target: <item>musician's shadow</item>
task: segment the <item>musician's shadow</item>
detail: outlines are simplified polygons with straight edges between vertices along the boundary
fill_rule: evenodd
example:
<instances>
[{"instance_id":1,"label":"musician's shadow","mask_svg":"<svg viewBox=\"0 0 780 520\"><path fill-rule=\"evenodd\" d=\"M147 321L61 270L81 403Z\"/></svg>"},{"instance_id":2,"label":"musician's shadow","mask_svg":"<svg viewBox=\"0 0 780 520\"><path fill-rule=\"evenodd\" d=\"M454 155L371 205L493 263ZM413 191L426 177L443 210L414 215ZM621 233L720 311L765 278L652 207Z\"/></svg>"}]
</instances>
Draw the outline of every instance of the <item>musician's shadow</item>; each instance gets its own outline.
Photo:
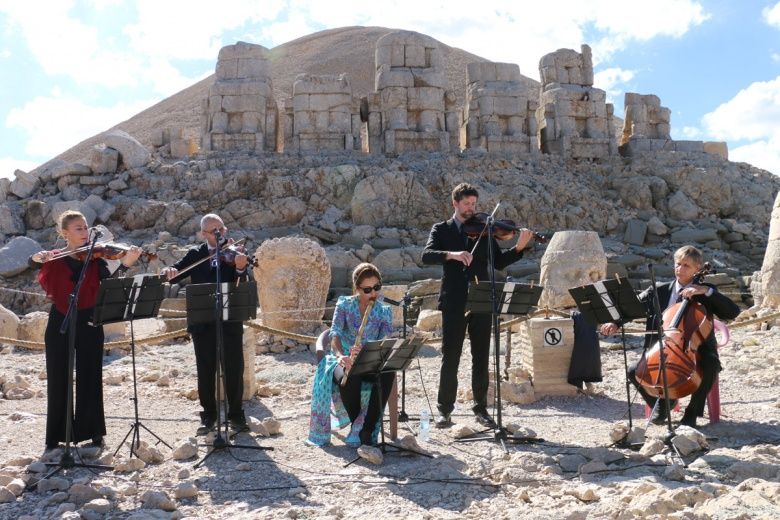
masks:
<instances>
[{"instance_id":1,"label":"musician's shadow","mask_svg":"<svg viewBox=\"0 0 780 520\"><path fill-rule=\"evenodd\" d=\"M359 480L371 481L375 485L380 485L389 492L410 501L427 510L437 508L453 512L465 511L474 500L484 499L484 493L498 492L499 488L488 480L467 474L468 464L452 455L441 453L437 450L438 445L445 449L444 445L432 440L424 445L423 449L435 457L430 458L415 454L399 452L388 446L381 465L375 465L357 457L355 448L346 447L339 439L335 443L318 449L333 458L331 466L340 470L344 474L343 466L351 462L349 473ZM464 487L473 490L464 492Z\"/></svg>"},{"instance_id":2,"label":"musician's shadow","mask_svg":"<svg viewBox=\"0 0 780 520\"><path fill-rule=\"evenodd\" d=\"M200 494L208 494L211 504L230 504L239 501L246 504L247 512L280 503L290 504L292 490L304 489L305 483L295 475L295 469L286 469L275 460L279 458L278 452L288 448L276 441L284 436L283 432L275 436L263 437L249 431L236 434L231 431L230 446L215 450L211 447L200 447L198 463L209 470L206 476L198 476L198 486ZM257 399L245 403L245 414L261 420L274 414ZM197 506L200 502L197 497L182 500L183 505ZM274 448L274 452L258 449L262 447ZM306 502L306 498L301 498L302 504Z\"/></svg>"},{"instance_id":3,"label":"musician's shadow","mask_svg":"<svg viewBox=\"0 0 780 520\"><path fill-rule=\"evenodd\" d=\"M628 408L626 399L617 399L601 393L597 390L594 394L581 393L571 396L544 396L529 404L516 404L504 402L505 414L510 417L515 415L519 418L528 411L532 410L552 418L565 418L570 416L585 417L596 419L611 423L628 419ZM643 422L645 417L644 402L639 398L631 405L631 412L635 423ZM556 410L560 413L544 413L551 408Z\"/></svg>"}]
</instances>

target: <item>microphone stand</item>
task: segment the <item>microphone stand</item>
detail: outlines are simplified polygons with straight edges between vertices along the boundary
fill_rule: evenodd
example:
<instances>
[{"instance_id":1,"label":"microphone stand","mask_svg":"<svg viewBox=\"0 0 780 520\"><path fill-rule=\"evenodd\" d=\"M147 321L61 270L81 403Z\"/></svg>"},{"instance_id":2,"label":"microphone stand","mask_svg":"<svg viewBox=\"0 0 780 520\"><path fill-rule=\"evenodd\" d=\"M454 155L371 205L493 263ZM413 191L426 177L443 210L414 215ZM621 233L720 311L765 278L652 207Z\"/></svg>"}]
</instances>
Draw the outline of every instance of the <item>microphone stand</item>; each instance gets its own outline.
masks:
<instances>
[{"instance_id":1,"label":"microphone stand","mask_svg":"<svg viewBox=\"0 0 780 520\"><path fill-rule=\"evenodd\" d=\"M71 448L73 433L73 384L74 380L73 373L75 361L75 345L77 329L78 303L78 298L87 270L92 259L95 246L97 241L102 235L101 231L95 230L77 281L69 297L69 306L59 330L60 334L68 334L68 350L66 404L65 449L58 463L45 463L55 468L31 486L35 488L41 480L48 479L64 469L69 469L75 467L109 470L114 467L106 465L88 464L75 461Z\"/></svg>"},{"instance_id":2,"label":"microphone stand","mask_svg":"<svg viewBox=\"0 0 780 520\"><path fill-rule=\"evenodd\" d=\"M221 246L222 236L219 230L215 229L213 233L217 243L214 260L216 264L215 270L216 274L215 315L216 345L216 356L217 362L216 371L217 391L217 431L210 451L199 461L193 467L199 468L212 454L219 450L233 447L240 448L262 450L273 450L273 447L241 445L232 445L228 430L228 408L227 399L222 397L227 388L225 368L223 326L223 312L224 306L221 276ZM224 421L220 421L219 414L222 409Z\"/></svg>"}]
</instances>

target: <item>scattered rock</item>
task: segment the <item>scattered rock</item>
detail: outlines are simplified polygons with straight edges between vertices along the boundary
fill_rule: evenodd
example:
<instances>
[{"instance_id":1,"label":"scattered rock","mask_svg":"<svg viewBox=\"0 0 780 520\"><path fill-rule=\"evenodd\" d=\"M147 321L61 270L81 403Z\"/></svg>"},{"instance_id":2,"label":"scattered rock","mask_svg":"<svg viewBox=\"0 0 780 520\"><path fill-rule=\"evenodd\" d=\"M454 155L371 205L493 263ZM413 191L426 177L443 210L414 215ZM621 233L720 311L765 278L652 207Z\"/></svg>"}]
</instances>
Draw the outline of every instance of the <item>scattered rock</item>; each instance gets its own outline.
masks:
<instances>
[{"instance_id":1,"label":"scattered rock","mask_svg":"<svg viewBox=\"0 0 780 520\"><path fill-rule=\"evenodd\" d=\"M266 428L267 432L271 435L278 435L281 431L281 422L273 417L267 417L262 420L262 425Z\"/></svg>"},{"instance_id":2,"label":"scattered rock","mask_svg":"<svg viewBox=\"0 0 780 520\"><path fill-rule=\"evenodd\" d=\"M197 496L199 491L196 485L192 482L181 482L176 486L174 494L175 499L190 498Z\"/></svg>"},{"instance_id":3,"label":"scattered rock","mask_svg":"<svg viewBox=\"0 0 780 520\"><path fill-rule=\"evenodd\" d=\"M83 509L86 510L93 511L100 514L107 514L112 510L112 506L110 501L104 498L98 498L87 502L89 503L84 504Z\"/></svg>"},{"instance_id":4,"label":"scattered rock","mask_svg":"<svg viewBox=\"0 0 780 520\"><path fill-rule=\"evenodd\" d=\"M379 449L372 446L362 445L357 449L357 454L363 459L372 464L378 465L382 464L383 460L383 455L380 449Z\"/></svg>"},{"instance_id":5,"label":"scattered rock","mask_svg":"<svg viewBox=\"0 0 780 520\"><path fill-rule=\"evenodd\" d=\"M466 425L461 425L453 428L453 434L454 438L458 439L467 437L475 433L474 429Z\"/></svg>"},{"instance_id":6,"label":"scattered rock","mask_svg":"<svg viewBox=\"0 0 780 520\"><path fill-rule=\"evenodd\" d=\"M145 509L160 509L166 511L172 511L176 510L176 505L168 496L165 492L157 491L150 491L143 492L140 499Z\"/></svg>"},{"instance_id":7,"label":"scattered rock","mask_svg":"<svg viewBox=\"0 0 780 520\"><path fill-rule=\"evenodd\" d=\"M247 421L247 423L251 432L263 437L269 437L270 434L264 423L258 419L250 416Z\"/></svg>"},{"instance_id":8,"label":"scattered rock","mask_svg":"<svg viewBox=\"0 0 780 520\"><path fill-rule=\"evenodd\" d=\"M172 456L174 460L185 460L198 456L198 446L196 438L191 437L181 441L175 445Z\"/></svg>"},{"instance_id":9,"label":"scattered rock","mask_svg":"<svg viewBox=\"0 0 780 520\"><path fill-rule=\"evenodd\" d=\"M126 473L131 472L138 471L146 467L146 463L139 458L130 458L132 459L122 460L118 461L114 466L114 471L120 473Z\"/></svg>"}]
</instances>

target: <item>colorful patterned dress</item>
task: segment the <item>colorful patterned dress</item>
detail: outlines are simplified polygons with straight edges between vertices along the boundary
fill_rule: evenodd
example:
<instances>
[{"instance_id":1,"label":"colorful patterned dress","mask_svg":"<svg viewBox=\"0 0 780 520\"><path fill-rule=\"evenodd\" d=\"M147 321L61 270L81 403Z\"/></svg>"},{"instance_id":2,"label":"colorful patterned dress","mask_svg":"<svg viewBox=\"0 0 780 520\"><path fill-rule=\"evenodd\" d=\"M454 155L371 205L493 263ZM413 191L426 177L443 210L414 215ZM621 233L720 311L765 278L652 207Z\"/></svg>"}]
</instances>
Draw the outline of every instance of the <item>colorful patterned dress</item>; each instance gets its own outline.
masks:
<instances>
[{"instance_id":1,"label":"colorful patterned dress","mask_svg":"<svg viewBox=\"0 0 780 520\"><path fill-rule=\"evenodd\" d=\"M333 373L338 363L335 355L330 351L318 364L315 374L312 393L310 427L308 443L319 446L329 445L332 429L341 429L349 424L349 418L341 399L338 384L333 381ZM362 321L357 296L341 296L338 301L335 309L330 335L340 337L345 356L349 354ZM378 302L373 308L366 325L361 342L383 339L392 333L392 311L388 305ZM371 394L372 385L364 382L361 388L361 413L353 424L346 441L347 445L356 446L360 444L359 438ZM375 437L379 429L375 427Z\"/></svg>"}]
</instances>

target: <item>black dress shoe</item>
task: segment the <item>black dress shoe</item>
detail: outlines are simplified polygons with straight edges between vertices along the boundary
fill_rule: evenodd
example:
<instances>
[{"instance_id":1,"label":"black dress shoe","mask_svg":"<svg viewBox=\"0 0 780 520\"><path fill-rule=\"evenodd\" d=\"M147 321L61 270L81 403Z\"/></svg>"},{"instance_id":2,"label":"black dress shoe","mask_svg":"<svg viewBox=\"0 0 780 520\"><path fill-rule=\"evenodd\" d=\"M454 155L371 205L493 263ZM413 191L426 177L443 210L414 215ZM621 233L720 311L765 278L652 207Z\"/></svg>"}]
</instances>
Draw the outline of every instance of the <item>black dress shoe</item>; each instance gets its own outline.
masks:
<instances>
[{"instance_id":1,"label":"black dress shoe","mask_svg":"<svg viewBox=\"0 0 780 520\"><path fill-rule=\"evenodd\" d=\"M680 425L688 426L693 428L697 427L696 423L697 419L696 414L686 411L683 416L680 422Z\"/></svg>"},{"instance_id":2,"label":"black dress shoe","mask_svg":"<svg viewBox=\"0 0 780 520\"><path fill-rule=\"evenodd\" d=\"M104 445L104 441L103 436L99 435L93 437L91 441L90 446L95 447L103 447Z\"/></svg>"},{"instance_id":3,"label":"black dress shoe","mask_svg":"<svg viewBox=\"0 0 780 520\"><path fill-rule=\"evenodd\" d=\"M489 414L485 411L475 411L475 418L477 422L481 425L486 427L493 428L497 426L495 422Z\"/></svg>"},{"instance_id":4,"label":"black dress shoe","mask_svg":"<svg viewBox=\"0 0 780 520\"><path fill-rule=\"evenodd\" d=\"M450 414L440 414L436 419L435 423L435 427L440 429L449 427L453 425L453 423L451 419Z\"/></svg>"},{"instance_id":5,"label":"black dress shoe","mask_svg":"<svg viewBox=\"0 0 780 520\"><path fill-rule=\"evenodd\" d=\"M236 433L244 432L249 430L246 420L242 417L243 418L239 418L229 419L230 428Z\"/></svg>"},{"instance_id":6,"label":"black dress shoe","mask_svg":"<svg viewBox=\"0 0 780 520\"><path fill-rule=\"evenodd\" d=\"M201 421L201 424L196 431L196 436L205 436L214 429L216 422L214 419L210 420L206 419Z\"/></svg>"}]
</instances>

